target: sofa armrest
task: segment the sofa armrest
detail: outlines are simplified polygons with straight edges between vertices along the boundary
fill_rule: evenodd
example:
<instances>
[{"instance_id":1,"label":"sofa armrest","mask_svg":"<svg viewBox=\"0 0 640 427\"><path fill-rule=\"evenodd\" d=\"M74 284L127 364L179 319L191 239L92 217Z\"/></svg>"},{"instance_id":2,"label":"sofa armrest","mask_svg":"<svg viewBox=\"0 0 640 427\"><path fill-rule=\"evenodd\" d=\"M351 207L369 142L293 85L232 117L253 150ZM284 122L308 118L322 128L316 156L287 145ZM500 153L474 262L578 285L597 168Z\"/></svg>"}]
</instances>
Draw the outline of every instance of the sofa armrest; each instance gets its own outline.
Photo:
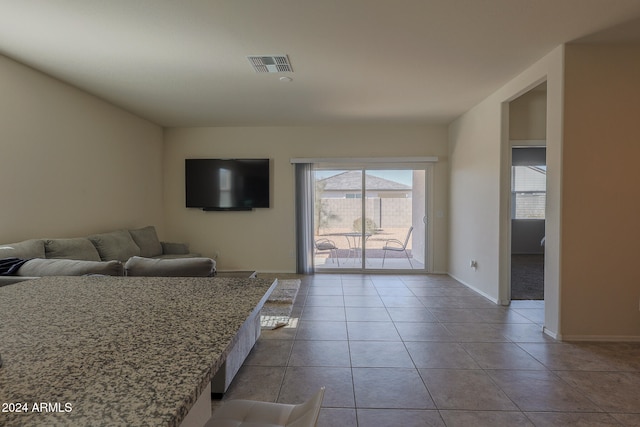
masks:
<instances>
[{"instance_id":1,"label":"sofa armrest","mask_svg":"<svg viewBox=\"0 0 640 427\"><path fill-rule=\"evenodd\" d=\"M161 242L162 249L162 253L166 255L184 255L189 254L189 248L188 244L184 243Z\"/></svg>"}]
</instances>

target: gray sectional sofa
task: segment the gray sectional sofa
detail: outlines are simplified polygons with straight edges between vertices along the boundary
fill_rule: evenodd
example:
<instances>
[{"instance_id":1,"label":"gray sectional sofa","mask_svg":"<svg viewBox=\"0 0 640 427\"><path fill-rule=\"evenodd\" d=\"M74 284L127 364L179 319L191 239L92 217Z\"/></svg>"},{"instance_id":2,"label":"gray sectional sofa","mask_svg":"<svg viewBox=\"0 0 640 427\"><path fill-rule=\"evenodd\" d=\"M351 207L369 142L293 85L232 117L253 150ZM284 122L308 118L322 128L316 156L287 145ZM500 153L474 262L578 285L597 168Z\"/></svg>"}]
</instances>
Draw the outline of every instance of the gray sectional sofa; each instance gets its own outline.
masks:
<instances>
[{"instance_id":1,"label":"gray sectional sofa","mask_svg":"<svg viewBox=\"0 0 640 427\"><path fill-rule=\"evenodd\" d=\"M120 230L76 238L44 239L32 239L12 244L0 244L0 259L14 258L25 260L12 275L0 276L0 286L35 277L46 276L67 276L93 274L117 276L169 276L180 277L211 276L215 274L215 261L190 252L187 244L181 243L160 242L155 227L148 226L143 228L127 230Z\"/></svg>"}]
</instances>

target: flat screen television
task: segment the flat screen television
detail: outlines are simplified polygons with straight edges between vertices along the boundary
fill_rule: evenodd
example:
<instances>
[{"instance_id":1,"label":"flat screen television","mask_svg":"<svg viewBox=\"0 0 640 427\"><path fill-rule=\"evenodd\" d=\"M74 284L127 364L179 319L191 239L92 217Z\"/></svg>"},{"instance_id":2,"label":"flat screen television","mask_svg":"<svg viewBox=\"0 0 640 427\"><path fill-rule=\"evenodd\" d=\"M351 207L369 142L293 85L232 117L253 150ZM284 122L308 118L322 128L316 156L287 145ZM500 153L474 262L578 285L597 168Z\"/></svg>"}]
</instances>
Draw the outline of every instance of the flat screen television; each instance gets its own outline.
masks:
<instances>
[{"instance_id":1,"label":"flat screen television","mask_svg":"<svg viewBox=\"0 0 640 427\"><path fill-rule=\"evenodd\" d=\"M270 208L270 163L269 159L185 159L185 182L186 208L201 208L208 211L230 211L251 210L255 208Z\"/></svg>"}]
</instances>

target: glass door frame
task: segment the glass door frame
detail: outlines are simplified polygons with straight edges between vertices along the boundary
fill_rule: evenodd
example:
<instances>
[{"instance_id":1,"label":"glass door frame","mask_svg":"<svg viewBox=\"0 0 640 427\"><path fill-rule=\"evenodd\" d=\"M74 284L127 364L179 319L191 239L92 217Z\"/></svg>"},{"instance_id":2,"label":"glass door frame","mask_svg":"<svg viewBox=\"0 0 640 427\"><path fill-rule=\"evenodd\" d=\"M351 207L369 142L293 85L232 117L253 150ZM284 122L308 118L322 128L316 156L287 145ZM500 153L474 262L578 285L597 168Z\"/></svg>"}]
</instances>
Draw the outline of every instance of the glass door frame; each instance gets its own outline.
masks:
<instances>
[{"instance_id":1,"label":"glass door frame","mask_svg":"<svg viewBox=\"0 0 640 427\"><path fill-rule=\"evenodd\" d=\"M411 171L418 170L424 171L424 182L420 183L424 190L424 214L422 219L415 217L412 221L413 225L418 221L424 221L424 233L419 233L419 238L423 240L425 253L423 267L408 269L378 268L366 267L366 244L362 245L362 252L360 265L353 268L331 267L316 269L315 264L313 270L329 273L360 273L364 272L386 274L421 274L430 273L433 265L433 243L431 237L433 233L433 221L428 220L434 216L432 210L434 193L433 180L433 169L434 161L429 157L429 161L421 162L404 161L400 162L390 160L379 159L375 162L342 161L338 162L319 162L313 163L312 169L314 177L316 171L338 170L345 171L358 170L362 172L361 201L361 212L366 213L366 187L365 176L367 171L384 170L407 170ZM362 240L366 231L365 221L361 221L362 225L360 232Z\"/></svg>"}]
</instances>

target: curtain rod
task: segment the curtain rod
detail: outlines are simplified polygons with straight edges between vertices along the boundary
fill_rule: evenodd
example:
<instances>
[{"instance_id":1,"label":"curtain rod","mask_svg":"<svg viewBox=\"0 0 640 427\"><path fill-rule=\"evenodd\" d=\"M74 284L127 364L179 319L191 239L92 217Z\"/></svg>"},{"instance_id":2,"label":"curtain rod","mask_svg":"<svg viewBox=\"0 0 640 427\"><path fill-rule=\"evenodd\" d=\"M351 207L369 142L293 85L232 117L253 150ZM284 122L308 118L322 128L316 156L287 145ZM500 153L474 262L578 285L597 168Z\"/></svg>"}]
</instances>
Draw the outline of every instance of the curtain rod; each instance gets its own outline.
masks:
<instances>
[{"instance_id":1,"label":"curtain rod","mask_svg":"<svg viewBox=\"0 0 640 427\"><path fill-rule=\"evenodd\" d=\"M345 158L291 158L290 161L292 164L303 163L334 163L332 164L341 163L415 163L432 162L430 163L438 162L438 156L431 156L429 157L381 157Z\"/></svg>"}]
</instances>

